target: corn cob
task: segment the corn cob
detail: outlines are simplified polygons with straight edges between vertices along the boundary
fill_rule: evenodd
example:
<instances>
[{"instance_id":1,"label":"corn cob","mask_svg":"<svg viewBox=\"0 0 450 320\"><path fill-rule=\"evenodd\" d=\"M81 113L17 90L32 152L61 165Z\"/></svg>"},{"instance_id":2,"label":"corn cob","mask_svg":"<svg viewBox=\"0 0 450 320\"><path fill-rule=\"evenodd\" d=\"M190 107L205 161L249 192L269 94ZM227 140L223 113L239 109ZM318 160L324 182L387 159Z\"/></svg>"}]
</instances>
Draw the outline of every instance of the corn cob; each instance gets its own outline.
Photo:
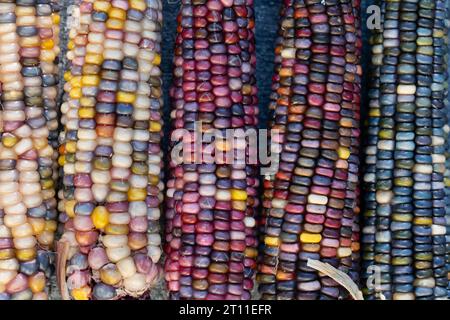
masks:
<instances>
[{"instance_id":1,"label":"corn cob","mask_svg":"<svg viewBox=\"0 0 450 320\"><path fill-rule=\"evenodd\" d=\"M448 84L448 80L446 83L445 94L446 96L445 105L447 117L447 124L445 128L446 140L446 151L445 155L446 159L446 170L444 180L445 180L446 204L446 218L447 222L446 241L446 258L447 278L450 279L450 98ZM450 23L450 1L448 0L446 1L447 7L447 14L445 24L448 30ZM447 32L447 53L450 49L450 38ZM447 287L447 298L450 298L450 281ZM447 63L447 80L450 70L450 64ZM448 56L446 61L448 62Z\"/></svg>"},{"instance_id":2,"label":"corn cob","mask_svg":"<svg viewBox=\"0 0 450 320\"><path fill-rule=\"evenodd\" d=\"M158 0L81 1L78 5L74 17L79 24L71 27L68 56L71 65L65 76L66 81L67 100L62 107L65 130L61 152L60 162L64 167L64 190L61 194L61 221L65 224L62 239L71 246L67 257L66 282L70 297L77 300L92 300L117 299L127 295L136 298L145 297L159 274L157 263L161 254L159 228L160 204L162 200L161 152L160 148L161 130L161 90L160 51L162 16L162 3Z\"/></svg>"},{"instance_id":3,"label":"corn cob","mask_svg":"<svg viewBox=\"0 0 450 320\"><path fill-rule=\"evenodd\" d=\"M445 115L443 106L445 69L444 54L444 1L420 1L381 1L384 16L382 30L373 36L372 62L375 66L370 96L369 127L365 180L367 209L364 214L364 268L375 266L379 275L379 286L366 288L365 293L368 299L378 298L381 293L386 299L439 299L446 295L447 280L444 258L445 253L444 162L444 133Z\"/></svg>"},{"instance_id":4,"label":"corn cob","mask_svg":"<svg viewBox=\"0 0 450 320\"><path fill-rule=\"evenodd\" d=\"M433 293L434 299L446 299L448 283L447 270L445 263L446 247L446 242L445 183L444 179L445 171L445 134L444 127L446 123L445 92L447 77L447 65L446 61L447 57L446 36L448 30L445 25L446 11L447 9L445 0L438 0L435 4L436 9L433 33L433 77L431 101L433 111L432 115L433 132L432 140L433 150L432 158L433 162L433 183L432 187L433 193L433 223L432 227L433 243L433 259L432 263L435 286Z\"/></svg>"},{"instance_id":5,"label":"corn cob","mask_svg":"<svg viewBox=\"0 0 450 320\"><path fill-rule=\"evenodd\" d=\"M277 56L270 109L274 112L271 128L281 132L281 156L279 169L273 177L265 180L263 225L264 229L264 242L259 272L260 291L263 299L336 299L343 296L342 291L332 279L321 275L306 265L309 259L320 260L347 272L358 263L351 260L358 258L358 237L357 216L358 178L359 110L361 71L359 63L361 48L358 11L359 1L285 0L282 12L280 37L276 51Z\"/></svg>"},{"instance_id":6,"label":"corn cob","mask_svg":"<svg viewBox=\"0 0 450 320\"><path fill-rule=\"evenodd\" d=\"M345 216L349 219L353 219L351 227L352 231L351 242L352 255L350 261L341 258L341 268L347 268L349 275L354 282L359 284L361 270L360 265L361 261L360 250L360 191L359 183L360 165L360 142L361 132L360 125L361 119L360 115L361 95L361 82L362 70L360 68L357 73L352 81L353 91L348 109L341 114L348 117L347 128L341 128L341 132L346 129L345 137L350 138L351 143L350 146L351 154L356 156L349 158L349 163L346 193L345 208L346 213ZM362 29L360 12L361 6L361 0L352 1L352 5L347 7L347 14L353 14L354 20L350 20L345 25L348 32L355 33L356 38L352 48L352 44L347 44L349 53L353 53L353 63L360 63L360 57L362 54ZM341 295L347 295L347 292L342 290ZM347 226L350 227L350 221ZM351 7L352 11L349 11Z\"/></svg>"},{"instance_id":7,"label":"corn cob","mask_svg":"<svg viewBox=\"0 0 450 320\"><path fill-rule=\"evenodd\" d=\"M369 71L371 75L368 94L369 98L369 107L368 118L365 126L366 130L364 174L364 206L363 227L361 237L362 250L363 254L362 259L362 268L361 279L363 283L367 283L371 274L374 264L375 250L376 218L377 220L375 195L376 185L376 162L378 137L380 130L380 108L378 103L380 82L380 68L382 64L383 51L382 48L382 29L374 29L369 40L372 54L370 66L371 70ZM384 19L385 2L377 1L374 3L379 6L381 10L381 14L380 21ZM371 286L365 293L365 298L373 298L373 289ZM380 282L376 284L380 287Z\"/></svg>"},{"instance_id":8,"label":"corn cob","mask_svg":"<svg viewBox=\"0 0 450 320\"><path fill-rule=\"evenodd\" d=\"M17 1L0 1L0 99L2 104L0 157L1 161L0 178L0 299L37 300L48 298L48 280L52 273L51 256L57 217L55 191L56 169L55 165L56 151L52 146L58 126L56 115L57 83L56 76L58 72L56 58L59 52L57 26L60 15L52 10L58 7L49 1L19 0Z\"/></svg>"},{"instance_id":9,"label":"corn cob","mask_svg":"<svg viewBox=\"0 0 450 320\"><path fill-rule=\"evenodd\" d=\"M210 162L201 157L199 162L192 161L194 154L189 151L196 143L196 132L207 133L214 129L219 133L215 145L216 150L226 151L229 141L225 141L226 129L247 129L256 128L258 115L255 80L254 13L252 0L183 0L179 16L174 63L174 81L171 93L174 103L171 115L173 127L172 137L184 135L186 161L181 164L170 158L171 175L167 185L166 234L166 278L171 299L250 299L256 262L255 208L259 205L255 194L258 184L255 166L234 160L233 164L221 158ZM251 153L250 147L235 146L230 155L245 151L247 156ZM208 143L199 141L201 156L206 156ZM171 143L171 150L175 149L177 140Z\"/></svg>"}]
</instances>

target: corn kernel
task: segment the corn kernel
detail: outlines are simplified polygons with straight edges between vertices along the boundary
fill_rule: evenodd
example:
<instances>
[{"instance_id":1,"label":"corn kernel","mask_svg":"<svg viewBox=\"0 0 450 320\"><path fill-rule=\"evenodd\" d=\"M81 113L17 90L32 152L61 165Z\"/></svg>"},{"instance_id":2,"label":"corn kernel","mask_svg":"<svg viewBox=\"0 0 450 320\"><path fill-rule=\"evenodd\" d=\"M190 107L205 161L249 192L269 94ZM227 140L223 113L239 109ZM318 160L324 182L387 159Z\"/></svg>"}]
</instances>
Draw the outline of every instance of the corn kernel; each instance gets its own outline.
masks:
<instances>
[{"instance_id":1,"label":"corn kernel","mask_svg":"<svg viewBox=\"0 0 450 320\"><path fill-rule=\"evenodd\" d=\"M78 112L79 117L85 119L90 119L95 117L95 109L93 108L80 108Z\"/></svg>"},{"instance_id":2,"label":"corn kernel","mask_svg":"<svg viewBox=\"0 0 450 320\"><path fill-rule=\"evenodd\" d=\"M83 86L95 86L95 87L99 85L100 81L100 80L99 76L93 75L86 75L82 77L82 81L81 82Z\"/></svg>"},{"instance_id":3,"label":"corn kernel","mask_svg":"<svg viewBox=\"0 0 450 320\"><path fill-rule=\"evenodd\" d=\"M89 300L89 299L91 292L91 288L87 286L82 287L77 289L72 289L71 292L71 296L76 300Z\"/></svg>"},{"instance_id":4,"label":"corn kernel","mask_svg":"<svg viewBox=\"0 0 450 320\"><path fill-rule=\"evenodd\" d=\"M103 229L108 225L109 221L109 214L108 210L104 207L103 206L99 206L94 209L94 210L91 217L95 228L99 229Z\"/></svg>"},{"instance_id":5,"label":"corn kernel","mask_svg":"<svg viewBox=\"0 0 450 320\"><path fill-rule=\"evenodd\" d=\"M108 15L110 19L112 18L121 20L125 20L126 18L126 12L123 10L119 8L115 8L113 7L108 11Z\"/></svg>"},{"instance_id":6,"label":"corn kernel","mask_svg":"<svg viewBox=\"0 0 450 320\"><path fill-rule=\"evenodd\" d=\"M240 201L246 201L248 196L246 191L245 190L231 189L231 199L233 200Z\"/></svg>"},{"instance_id":7,"label":"corn kernel","mask_svg":"<svg viewBox=\"0 0 450 320\"><path fill-rule=\"evenodd\" d=\"M300 235L300 241L303 243L320 243L321 239L322 241L322 236L319 234L305 233L305 232Z\"/></svg>"},{"instance_id":8,"label":"corn kernel","mask_svg":"<svg viewBox=\"0 0 450 320\"><path fill-rule=\"evenodd\" d=\"M109 10L111 6L110 2L106 1L96 1L92 2L94 3L93 7L95 11L100 11L107 12Z\"/></svg>"},{"instance_id":9,"label":"corn kernel","mask_svg":"<svg viewBox=\"0 0 450 320\"><path fill-rule=\"evenodd\" d=\"M128 192L128 200L131 201L144 201L147 195L147 193L146 189L131 188Z\"/></svg>"},{"instance_id":10,"label":"corn kernel","mask_svg":"<svg viewBox=\"0 0 450 320\"><path fill-rule=\"evenodd\" d=\"M117 19L108 19L106 23L106 27L110 29L117 30L123 30L124 28L124 21Z\"/></svg>"},{"instance_id":11,"label":"corn kernel","mask_svg":"<svg viewBox=\"0 0 450 320\"><path fill-rule=\"evenodd\" d=\"M140 11L144 11L146 8L145 2L141 0L131 0L130 3L130 8Z\"/></svg>"},{"instance_id":12,"label":"corn kernel","mask_svg":"<svg viewBox=\"0 0 450 320\"><path fill-rule=\"evenodd\" d=\"M67 200L65 203L64 209L66 213L70 218L74 218L75 216L75 211L74 213L76 202L77 204L76 200Z\"/></svg>"},{"instance_id":13,"label":"corn kernel","mask_svg":"<svg viewBox=\"0 0 450 320\"><path fill-rule=\"evenodd\" d=\"M85 58L85 62L89 64L101 65L103 61L103 56L99 54L87 54Z\"/></svg>"},{"instance_id":14,"label":"corn kernel","mask_svg":"<svg viewBox=\"0 0 450 320\"><path fill-rule=\"evenodd\" d=\"M264 239L265 244L269 246L279 246L280 244L280 239L277 237L269 237L267 235Z\"/></svg>"},{"instance_id":15,"label":"corn kernel","mask_svg":"<svg viewBox=\"0 0 450 320\"><path fill-rule=\"evenodd\" d=\"M340 159L342 159L347 160L350 156L350 150L348 148L344 147L339 147L337 153L338 151L338 155Z\"/></svg>"},{"instance_id":16,"label":"corn kernel","mask_svg":"<svg viewBox=\"0 0 450 320\"><path fill-rule=\"evenodd\" d=\"M28 261L34 259L36 256L36 252L35 248L31 248L33 249L20 249L16 250L16 258L20 261Z\"/></svg>"},{"instance_id":17,"label":"corn kernel","mask_svg":"<svg viewBox=\"0 0 450 320\"><path fill-rule=\"evenodd\" d=\"M135 94L125 92L121 91L120 91L118 92L117 93L117 102L120 103L130 103L130 104L134 102L136 98Z\"/></svg>"}]
</instances>

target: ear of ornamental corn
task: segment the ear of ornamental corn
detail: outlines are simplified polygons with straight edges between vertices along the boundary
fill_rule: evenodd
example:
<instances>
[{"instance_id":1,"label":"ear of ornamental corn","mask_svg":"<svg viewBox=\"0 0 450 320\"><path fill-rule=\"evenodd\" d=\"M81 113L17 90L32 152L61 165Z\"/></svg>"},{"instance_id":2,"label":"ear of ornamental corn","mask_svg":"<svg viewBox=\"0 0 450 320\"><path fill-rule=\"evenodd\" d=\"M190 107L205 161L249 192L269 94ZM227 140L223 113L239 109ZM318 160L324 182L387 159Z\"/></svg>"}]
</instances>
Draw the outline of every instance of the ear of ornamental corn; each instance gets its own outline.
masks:
<instances>
[{"instance_id":1,"label":"ear of ornamental corn","mask_svg":"<svg viewBox=\"0 0 450 320\"><path fill-rule=\"evenodd\" d=\"M12 300L48 299L49 278L52 273L51 256L57 217L55 192L56 168L56 151L54 147L57 135L57 83L58 71L56 58L58 54L59 21L58 6L50 1L19 0L15 1L0 1L0 102L2 106L0 130L1 134L0 157L0 299Z\"/></svg>"},{"instance_id":2,"label":"ear of ornamental corn","mask_svg":"<svg viewBox=\"0 0 450 320\"><path fill-rule=\"evenodd\" d=\"M444 40L446 32L445 23L445 1L381 1L382 13L382 29L372 35L372 63L374 68L371 80L368 139L368 145L366 149L365 188L366 209L364 213L363 243L364 277L374 276L375 281L370 281L365 291L367 299L380 298L380 294L389 299L441 299L447 296L447 270L445 265L446 243L446 234L444 177L445 165L444 127L445 123L444 94L446 47Z\"/></svg>"},{"instance_id":3,"label":"ear of ornamental corn","mask_svg":"<svg viewBox=\"0 0 450 320\"><path fill-rule=\"evenodd\" d=\"M71 298L76 300L97 299L115 299L128 295L136 298L145 296L159 274L157 263L161 254L159 228L160 206L162 199L162 156L160 147L162 90L161 91L160 51L162 16L162 3L158 0L80 1L74 12L74 24L70 30L67 56L71 64L65 76L66 101L62 106L64 130L60 160L64 174L60 208L62 212L60 220L64 223L63 241L69 244L70 248L67 258L66 283Z\"/></svg>"},{"instance_id":4,"label":"ear of ornamental corn","mask_svg":"<svg viewBox=\"0 0 450 320\"><path fill-rule=\"evenodd\" d=\"M338 299L346 294L332 279L318 273L307 265L308 259L321 260L358 278L358 195L358 169L359 121L361 68L359 64L361 48L359 13L359 1L349 1L290 0L284 2L277 48L276 73L274 78L271 108L274 114L270 128L279 130L281 149L279 169L273 177L265 180L263 228L263 241L259 273L260 291L263 299L291 300L296 299Z\"/></svg>"},{"instance_id":5,"label":"ear of ornamental corn","mask_svg":"<svg viewBox=\"0 0 450 320\"><path fill-rule=\"evenodd\" d=\"M447 81L443 83L446 85L445 90L446 97L445 104L447 119L447 126L445 127L446 141L446 151L445 155L446 159L445 184L446 200L446 217L447 221L446 244L446 256L447 278L450 280L450 98L448 82L448 76L450 73L450 65L447 57ZM450 1L446 0L447 7L446 26L448 31L450 25ZM450 37L447 31L447 55L450 51ZM450 281L447 287L447 297L450 298Z\"/></svg>"},{"instance_id":6,"label":"ear of ornamental corn","mask_svg":"<svg viewBox=\"0 0 450 320\"><path fill-rule=\"evenodd\" d=\"M256 262L255 209L258 204L257 197L258 180L255 166L237 161L231 163L220 158L213 161L188 161L195 158L191 152L196 144L196 132L205 133L216 130L215 150L228 151L230 141L225 141L226 129L256 129L258 115L255 80L254 14L252 0L183 0L178 20L178 35L176 41L175 56L174 83L171 93L174 105L171 115L174 141L183 138L184 153L188 155L185 162L180 163L171 158L171 175L167 185L166 229L167 255L165 270L171 299L250 299ZM251 152L249 146L236 145L232 146L231 156L243 151L246 156ZM208 155L208 143L197 140L200 144L200 155ZM176 143L172 141L171 150L175 149Z\"/></svg>"}]
</instances>

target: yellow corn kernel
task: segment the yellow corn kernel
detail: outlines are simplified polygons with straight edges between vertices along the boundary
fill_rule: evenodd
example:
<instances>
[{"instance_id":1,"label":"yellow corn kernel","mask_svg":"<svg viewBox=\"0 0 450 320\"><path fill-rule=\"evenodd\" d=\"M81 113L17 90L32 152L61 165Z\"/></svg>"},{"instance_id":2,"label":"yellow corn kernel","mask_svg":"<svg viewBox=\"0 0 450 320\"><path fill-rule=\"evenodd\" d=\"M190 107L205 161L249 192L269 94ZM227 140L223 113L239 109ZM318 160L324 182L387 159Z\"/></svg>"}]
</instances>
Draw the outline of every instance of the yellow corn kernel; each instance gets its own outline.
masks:
<instances>
[{"instance_id":1,"label":"yellow corn kernel","mask_svg":"<svg viewBox=\"0 0 450 320\"><path fill-rule=\"evenodd\" d=\"M39 47L40 43L40 38L37 36L34 36L30 37L21 37L19 40L21 47Z\"/></svg>"},{"instance_id":2,"label":"yellow corn kernel","mask_svg":"<svg viewBox=\"0 0 450 320\"><path fill-rule=\"evenodd\" d=\"M66 162L65 160L65 156L64 155L60 155L62 156L58 157L58 165L60 166L64 166Z\"/></svg>"},{"instance_id":3,"label":"yellow corn kernel","mask_svg":"<svg viewBox=\"0 0 450 320\"><path fill-rule=\"evenodd\" d=\"M83 107L87 107L94 108L96 103L96 99L93 97L82 97L80 100L80 106Z\"/></svg>"},{"instance_id":4,"label":"yellow corn kernel","mask_svg":"<svg viewBox=\"0 0 450 320\"><path fill-rule=\"evenodd\" d=\"M46 39L41 42L41 48L44 49L48 50L53 48L54 47L54 43L53 39Z\"/></svg>"},{"instance_id":5,"label":"yellow corn kernel","mask_svg":"<svg viewBox=\"0 0 450 320\"><path fill-rule=\"evenodd\" d=\"M378 108L371 108L369 111L369 115L372 117L380 117L381 115L380 109Z\"/></svg>"},{"instance_id":6,"label":"yellow corn kernel","mask_svg":"<svg viewBox=\"0 0 450 320\"><path fill-rule=\"evenodd\" d=\"M96 229L103 229L108 225L109 221L109 214L108 210L104 207L103 206L99 206L94 209L91 218Z\"/></svg>"},{"instance_id":7,"label":"yellow corn kernel","mask_svg":"<svg viewBox=\"0 0 450 320\"><path fill-rule=\"evenodd\" d=\"M231 199L233 200L240 201L246 201L248 196L246 191L244 190L235 189L231 189Z\"/></svg>"},{"instance_id":8,"label":"yellow corn kernel","mask_svg":"<svg viewBox=\"0 0 450 320\"><path fill-rule=\"evenodd\" d=\"M160 181L160 177L156 175L150 175L149 173L148 177L150 186L151 185L152 185L156 186Z\"/></svg>"},{"instance_id":9,"label":"yellow corn kernel","mask_svg":"<svg viewBox=\"0 0 450 320\"><path fill-rule=\"evenodd\" d=\"M414 224L421 225L432 225L433 223L433 222L432 218L422 217L417 217L415 218L414 219Z\"/></svg>"},{"instance_id":10,"label":"yellow corn kernel","mask_svg":"<svg viewBox=\"0 0 450 320\"><path fill-rule=\"evenodd\" d=\"M347 160L350 156L350 150L348 148L344 147L339 147L337 151L338 153L339 158L342 159Z\"/></svg>"},{"instance_id":11,"label":"yellow corn kernel","mask_svg":"<svg viewBox=\"0 0 450 320\"><path fill-rule=\"evenodd\" d=\"M82 287L77 289L72 289L71 292L71 296L76 300L89 300L89 299L91 292L91 288L87 286Z\"/></svg>"},{"instance_id":12,"label":"yellow corn kernel","mask_svg":"<svg viewBox=\"0 0 450 320\"><path fill-rule=\"evenodd\" d=\"M67 200L64 205L64 209L66 213L70 218L74 218L75 217L75 213L74 211L76 203L77 203L76 200Z\"/></svg>"},{"instance_id":13,"label":"yellow corn kernel","mask_svg":"<svg viewBox=\"0 0 450 320\"><path fill-rule=\"evenodd\" d=\"M321 239L322 241L322 236L319 234L305 233L305 232L300 235L300 241L303 243L320 243Z\"/></svg>"},{"instance_id":14,"label":"yellow corn kernel","mask_svg":"<svg viewBox=\"0 0 450 320\"><path fill-rule=\"evenodd\" d=\"M0 260L5 260L10 259L15 257L14 249L0 249Z\"/></svg>"},{"instance_id":15,"label":"yellow corn kernel","mask_svg":"<svg viewBox=\"0 0 450 320\"><path fill-rule=\"evenodd\" d=\"M57 224L55 220L47 220L45 223L45 231L55 232L57 228Z\"/></svg>"},{"instance_id":16,"label":"yellow corn kernel","mask_svg":"<svg viewBox=\"0 0 450 320\"><path fill-rule=\"evenodd\" d=\"M83 86L98 86L100 82L100 77L96 75L86 75L82 77L82 81L81 82Z\"/></svg>"},{"instance_id":17,"label":"yellow corn kernel","mask_svg":"<svg viewBox=\"0 0 450 320\"><path fill-rule=\"evenodd\" d=\"M70 79L70 84L72 87L73 88L81 88L82 84L82 77L80 76L75 76Z\"/></svg>"},{"instance_id":18,"label":"yellow corn kernel","mask_svg":"<svg viewBox=\"0 0 450 320\"><path fill-rule=\"evenodd\" d=\"M75 44L74 44L73 40L69 40L67 44L68 50L73 50L75 48ZM69 70L68 72L70 72Z\"/></svg>"},{"instance_id":19,"label":"yellow corn kernel","mask_svg":"<svg viewBox=\"0 0 450 320\"><path fill-rule=\"evenodd\" d=\"M150 121L149 131L152 132L160 132L160 131L162 127L161 123L160 123L156 121Z\"/></svg>"},{"instance_id":20,"label":"yellow corn kernel","mask_svg":"<svg viewBox=\"0 0 450 320\"><path fill-rule=\"evenodd\" d=\"M16 144L18 140L16 136L8 135L9 136L4 136L2 142L5 147L10 148L14 146Z\"/></svg>"},{"instance_id":21,"label":"yellow corn kernel","mask_svg":"<svg viewBox=\"0 0 450 320\"><path fill-rule=\"evenodd\" d=\"M446 187L450 187L450 178L446 178L444 179L445 185Z\"/></svg>"},{"instance_id":22,"label":"yellow corn kernel","mask_svg":"<svg viewBox=\"0 0 450 320\"><path fill-rule=\"evenodd\" d=\"M107 12L109 10L111 6L110 2L106 1L96 1L92 2L94 3L93 7L95 11L100 11Z\"/></svg>"},{"instance_id":23,"label":"yellow corn kernel","mask_svg":"<svg viewBox=\"0 0 450 320\"><path fill-rule=\"evenodd\" d=\"M36 293L41 292L45 289L46 283L46 278L43 272L40 272L36 274L29 277L28 279L29 287L33 293Z\"/></svg>"},{"instance_id":24,"label":"yellow corn kernel","mask_svg":"<svg viewBox=\"0 0 450 320\"><path fill-rule=\"evenodd\" d=\"M146 189L144 188L140 189L136 188L130 188L128 191L128 200L131 201L144 201L147 195Z\"/></svg>"},{"instance_id":25,"label":"yellow corn kernel","mask_svg":"<svg viewBox=\"0 0 450 320\"><path fill-rule=\"evenodd\" d=\"M33 234L36 235L40 234L41 233L45 230L46 223L44 218L28 218L28 222L29 222L33 230Z\"/></svg>"},{"instance_id":26,"label":"yellow corn kernel","mask_svg":"<svg viewBox=\"0 0 450 320\"><path fill-rule=\"evenodd\" d=\"M53 189L54 185L54 183L53 179L47 178L49 179L45 179L41 180L41 186L43 190L46 190Z\"/></svg>"},{"instance_id":27,"label":"yellow corn kernel","mask_svg":"<svg viewBox=\"0 0 450 320\"><path fill-rule=\"evenodd\" d=\"M73 99L77 99L81 98L82 95L81 88L72 88L69 93L70 98Z\"/></svg>"},{"instance_id":28,"label":"yellow corn kernel","mask_svg":"<svg viewBox=\"0 0 450 320\"><path fill-rule=\"evenodd\" d=\"M31 248L33 249L20 249L16 250L16 258L20 261L28 261L34 259L36 256L36 252L35 248Z\"/></svg>"},{"instance_id":29,"label":"yellow corn kernel","mask_svg":"<svg viewBox=\"0 0 450 320\"><path fill-rule=\"evenodd\" d=\"M156 54L152 62L152 64L156 65L160 65L161 63L161 56L160 54Z\"/></svg>"},{"instance_id":30,"label":"yellow corn kernel","mask_svg":"<svg viewBox=\"0 0 450 320\"><path fill-rule=\"evenodd\" d=\"M134 102L136 98L136 97L134 94L121 91L120 91L118 92L117 93L117 102L120 103L130 103L130 104Z\"/></svg>"},{"instance_id":31,"label":"yellow corn kernel","mask_svg":"<svg viewBox=\"0 0 450 320\"><path fill-rule=\"evenodd\" d=\"M129 6L130 4L130 8L140 11L145 11L146 7L145 2L141 0L131 0Z\"/></svg>"},{"instance_id":32,"label":"yellow corn kernel","mask_svg":"<svg viewBox=\"0 0 450 320\"><path fill-rule=\"evenodd\" d=\"M277 237L269 237L267 235L264 239L265 244L269 246L279 246L280 244L280 239Z\"/></svg>"},{"instance_id":33,"label":"yellow corn kernel","mask_svg":"<svg viewBox=\"0 0 450 320\"><path fill-rule=\"evenodd\" d=\"M86 108L81 108L78 110L78 114L80 118L86 119L90 119L95 117L95 109L90 107Z\"/></svg>"},{"instance_id":34,"label":"yellow corn kernel","mask_svg":"<svg viewBox=\"0 0 450 320\"><path fill-rule=\"evenodd\" d=\"M66 144L66 151L69 153L75 153L77 149L76 150L77 145L76 141L68 141Z\"/></svg>"},{"instance_id":35,"label":"yellow corn kernel","mask_svg":"<svg viewBox=\"0 0 450 320\"><path fill-rule=\"evenodd\" d=\"M72 90L76 88L81 88L81 77L79 76L75 76L77 77L72 77L69 82L71 87L72 87Z\"/></svg>"},{"instance_id":36,"label":"yellow corn kernel","mask_svg":"<svg viewBox=\"0 0 450 320\"><path fill-rule=\"evenodd\" d=\"M60 15L56 13L52 13L52 23L55 25L59 25L60 23Z\"/></svg>"},{"instance_id":37,"label":"yellow corn kernel","mask_svg":"<svg viewBox=\"0 0 450 320\"><path fill-rule=\"evenodd\" d=\"M67 82L69 82L73 77L70 71L66 71L64 74L64 80Z\"/></svg>"},{"instance_id":38,"label":"yellow corn kernel","mask_svg":"<svg viewBox=\"0 0 450 320\"><path fill-rule=\"evenodd\" d=\"M122 280L122 277L120 273L115 266L114 267L102 268L100 271L100 278L103 283L110 285L114 285L118 283L118 282Z\"/></svg>"},{"instance_id":39,"label":"yellow corn kernel","mask_svg":"<svg viewBox=\"0 0 450 320\"><path fill-rule=\"evenodd\" d=\"M119 8L112 7L108 12L108 15L110 19L115 18L113 19L125 20L126 18L126 12L123 10Z\"/></svg>"},{"instance_id":40,"label":"yellow corn kernel","mask_svg":"<svg viewBox=\"0 0 450 320\"><path fill-rule=\"evenodd\" d=\"M103 61L103 56L99 54L87 54L85 58L85 62L89 64L101 65Z\"/></svg>"},{"instance_id":41,"label":"yellow corn kernel","mask_svg":"<svg viewBox=\"0 0 450 320\"><path fill-rule=\"evenodd\" d=\"M109 29L118 30L123 30L124 28L124 22L123 20L115 19L108 19L106 23L106 27Z\"/></svg>"}]
</instances>

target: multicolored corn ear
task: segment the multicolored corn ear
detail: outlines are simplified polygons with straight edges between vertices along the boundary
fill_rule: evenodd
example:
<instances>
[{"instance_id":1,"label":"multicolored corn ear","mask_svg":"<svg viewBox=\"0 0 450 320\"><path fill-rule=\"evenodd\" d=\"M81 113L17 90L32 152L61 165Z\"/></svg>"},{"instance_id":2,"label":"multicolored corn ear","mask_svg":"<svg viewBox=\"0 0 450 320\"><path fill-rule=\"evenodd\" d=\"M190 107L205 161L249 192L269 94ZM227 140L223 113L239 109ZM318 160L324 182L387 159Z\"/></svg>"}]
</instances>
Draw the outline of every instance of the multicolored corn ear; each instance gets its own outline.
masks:
<instances>
[{"instance_id":1,"label":"multicolored corn ear","mask_svg":"<svg viewBox=\"0 0 450 320\"><path fill-rule=\"evenodd\" d=\"M170 151L170 177L167 184L166 229L166 278L171 299L229 300L236 299L250 299L257 254L256 224L255 217L258 201L257 196L258 180L257 167L248 159L252 148L247 144L232 144L226 137L227 130L244 131L257 128L258 109L257 105L255 71L254 15L253 0L182 0L178 22L178 34L176 40L174 64L174 79L171 95L174 104L171 112L172 128ZM215 140L201 141L201 135L215 134ZM220 157L217 153L231 151L231 157ZM177 159L180 145L184 159ZM206 159L209 154L216 159Z\"/></svg>"},{"instance_id":2,"label":"multicolored corn ear","mask_svg":"<svg viewBox=\"0 0 450 320\"><path fill-rule=\"evenodd\" d=\"M382 11L382 30L376 30L372 36L372 72L369 109L368 130L364 179L366 207L364 212L363 243L363 277L368 280L364 292L367 299L388 299L401 300L424 299L441 299L447 296L448 277L445 263L446 249L446 219L444 175L445 171L445 136L446 112L444 103L446 74L446 52L445 1L407 0L403 1L379 1Z\"/></svg>"},{"instance_id":3,"label":"multicolored corn ear","mask_svg":"<svg viewBox=\"0 0 450 320\"><path fill-rule=\"evenodd\" d=\"M60 251L58 269L62 275L60 281L63 298L81 300L93 299L97 300L116 299L128 296L135 298L145 298L160 273L157 263L161 254L161 239L159 233L160 205L162 201L162 155L160 143L162 132L162 86L160 65L162 14L162 4L160 0L130 0L96 1L90 0L78 2L73 13L73 24L70 29L67 57L70 61L70 67L65 76L66 101L62 107L64 130L59 161L63 168L63 184L60 221L65 224L61 245L67 249Z\"/></svg>"},{"instance_id":4,"label":"multicolored corn ear","mask_svg":"<svg viewBox=\"0 0 450 320\"><path fill-rule=\"evenodd\" d=\"M449 90L448 81L443 83L446 84L445 91L446 98L445 100L445 104L447 119L447 126L445 127L446 149L445 155L446 159L445 183L446 203L446 218L447 222L446 243L446 256L447 278L450 279L450 97ZM447 31L450 25L450 1L448 0L446 1L447 7L447 12L446 21ZM450 38L448 32L447 33L447 53L450 52ZM447 57L447 80L450 73L450 65ZM447 286L447 297L450 297L450 280Z\"/></svg>"},{"instance_id":5,"label":"multicolored corn ear","mask_svg":"<svg viewBox=\"0 0 450 320\"><path fill-rule=\"evenodd\" d=\"M59 53L59 23L58 4L50 1L20 0L14 1L1 0L0 5L0 103L2 107L0 118L0 133L1 137L0 152L0 300L40 300L48 298L50 279L53 271L52 255L54 236L57 226L57 204L56 200L57 158L55 143L57 137L58 123L57 117L58 77L57 57Z\"/></svg>"},{"instance_id":6,"label":"multicolored corn ear","mask_svg":"<svg viewBox=\"0 0 450 320\"><path fill-rule=\"evenodd\" d=\"M261 258L258 277L262 299L294 300L337 299L346 297L347 293L333 280L308 266L308 260L319 260L351 275L354 281L358 280L359 250L359 228L358 224L359 204L359 139L360 97L362 69L360 63L362 45L359 13L360 1L340 0L286 0L283 4L276 54L276 64L270 108L273 113L271 129L280 132L276 142L281 146L279 169L275 174L264 181L263 216L263 244L260 250Z\"/></svg>"}]
</instances>

